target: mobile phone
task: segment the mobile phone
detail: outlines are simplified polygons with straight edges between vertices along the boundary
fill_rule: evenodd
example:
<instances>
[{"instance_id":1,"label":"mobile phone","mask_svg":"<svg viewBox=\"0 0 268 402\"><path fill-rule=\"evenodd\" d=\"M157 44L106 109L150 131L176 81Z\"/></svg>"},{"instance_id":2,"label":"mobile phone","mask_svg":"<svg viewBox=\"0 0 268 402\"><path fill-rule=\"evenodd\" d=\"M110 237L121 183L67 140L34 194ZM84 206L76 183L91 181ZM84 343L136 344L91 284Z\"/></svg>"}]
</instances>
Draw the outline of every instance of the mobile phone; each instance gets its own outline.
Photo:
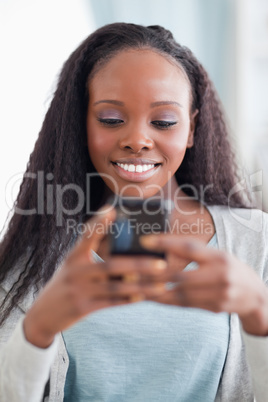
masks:
<instances>
[{"instance_id":1,"label":"mobile phone","mask_svg":"<svg viewBox=\"0 0 268 402\"><path fill-rule=\"evenodd\" d=\"M116 218L109 230L109 235L110 253L113 255L147 255L165 258L165 253L158 251L153 251L143 248L139 241L140 235L155 234L167 231L170 208L170 202L153 198L151 199L142 199L131 197L126 198L118 198L114 205L116 210Z\"/></svg>"}]
</instances>

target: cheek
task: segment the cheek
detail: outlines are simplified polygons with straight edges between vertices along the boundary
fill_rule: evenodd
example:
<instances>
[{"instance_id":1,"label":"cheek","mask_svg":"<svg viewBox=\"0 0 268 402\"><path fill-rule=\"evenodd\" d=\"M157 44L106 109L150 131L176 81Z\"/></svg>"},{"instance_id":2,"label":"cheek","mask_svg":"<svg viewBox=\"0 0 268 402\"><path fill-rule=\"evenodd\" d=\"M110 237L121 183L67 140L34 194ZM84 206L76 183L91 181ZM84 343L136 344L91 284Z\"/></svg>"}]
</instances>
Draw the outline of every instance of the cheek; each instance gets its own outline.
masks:
<instances>
[{"instance_id":1,"label":"cheek","mask_svg":"<svg viewBox=\"0 0 268 402\"><path fill-rule=\"evenodd\" d=\"M95 153L99 154L101 150L103 150L105 145L105 141L103 137L101 136L95 135L93 131L91 131L89 135L88 133L88 138L89 152L94 155L95 155Z\"/></svg>"},{"instance_id":2,"label":"cheek","mask_svg":"<svg viewBox=\"0 0 268 402\"><path fill-rule=\"evenodd\" d=\"M95 128L93 124L88 124L87 129L88 134L87 135L89 154L91 159L94 164L99 162L108 158L115 144L114 138L110 135L104 134L100 128Z\"/></svg>"},{"instance_id":3,"label":"cheek","mask_svg":"<svg viewBox=\"0 0 268 402\"><path fill-rule=\"evenodd\" d=\"M187 142L185 138L183 139L177 137L175 138L170 140L165 142L166 143L162 146L163 154L167 156L166 157L168 161L168 164L175 168L177 170L183 159L187 148Z\"/></svg>"}]
</instances>

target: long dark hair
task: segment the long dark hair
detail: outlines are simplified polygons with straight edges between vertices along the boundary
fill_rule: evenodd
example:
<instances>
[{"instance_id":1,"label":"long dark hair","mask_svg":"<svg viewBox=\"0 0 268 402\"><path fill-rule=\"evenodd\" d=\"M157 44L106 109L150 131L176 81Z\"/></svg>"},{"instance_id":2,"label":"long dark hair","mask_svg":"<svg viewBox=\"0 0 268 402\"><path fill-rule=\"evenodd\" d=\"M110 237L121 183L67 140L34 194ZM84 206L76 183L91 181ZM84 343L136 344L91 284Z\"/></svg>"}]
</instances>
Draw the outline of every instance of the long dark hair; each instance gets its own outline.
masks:
<instances>
[{"instance_id":1,"label":"long dark hair","mask_svg":"<svg viewBox=\"0 0 268 402\"><path fill-rule=\"evenodd\" d=\"M74 232L67 230L67 221L71 217L62 211L59 217L59 211L53 211L53 206L57 205L58 192L54 191L59 185L66 190L70 183L79 187L84 194L88 193L86 179L86 175L95 171L88 154L86 127L86 116L88 101L88 92L87 88L88 78L119 51L130 48L151 48L176 61L186 72L192 88L192 110L199 110L195 133L194 147L187 150L183 163L176 173L176 179L180 185L189 184L197 189L214 184L206 189L204 203L227 205L229 192L237 180L234 158L229 142L226 125L218 98L206 72L189 49L178 44L169 31L159 26L146 27L132 24L116 23L100 28L87 38L71 55L64 65L59 78L57 88L46 116L33 152L30 157L15 205L15 211L9 223L7 230L0 246L0 282L6 280L11 270L16 271L16 279L2 304L0 324L4 321L16 304L21 301L27 292L33 289L37 291L50 279L59 263L76 240ZM91 187L89 195L90 208L93 212L102 205L105 185L98 176ZM65 210L75 211L78 199L76 191L64 191L63 201ZM85 203L72 217L76 222L84 222L90 216ZM42 206L38 210L37 206L40 201L40 181L38 177L50 185L50 193L46 191L42 192ZM243 199L237 192L230 201L232 206L245 206ZM19 209L25 211L32 211L27 214L19 213Z\"/></svg>"}]
</instances>

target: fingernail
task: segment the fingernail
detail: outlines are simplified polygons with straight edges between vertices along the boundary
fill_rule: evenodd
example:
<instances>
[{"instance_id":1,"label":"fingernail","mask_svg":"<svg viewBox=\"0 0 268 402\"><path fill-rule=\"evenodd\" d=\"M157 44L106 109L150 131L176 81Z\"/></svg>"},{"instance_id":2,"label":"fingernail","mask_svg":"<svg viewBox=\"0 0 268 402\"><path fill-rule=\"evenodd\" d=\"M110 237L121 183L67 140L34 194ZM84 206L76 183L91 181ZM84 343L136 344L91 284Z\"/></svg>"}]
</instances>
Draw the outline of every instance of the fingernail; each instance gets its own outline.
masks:
<instances>
[{"instance_id":1,"label":"fingernail","mask_svg":"<svg viewBox=\"0 0 268 402\"><path fill-rule=\"evenodd\" d=\"M139 281L140 277L140 275L136 273L131 273L123 276L123 281L129 283L135 283Z\"/></svg>"},{"instance_id":2,"label":"fingernail","mask_svg":"<svg viewBox=\"0 0 268 402\"><path fill-rule=\"evenodd\" d=\"M141 235L139 239L142 245L142 246L150 248L153 247L157 246L159 242L157 236L153 235L143 235L142 237Z\"/></svg>"},{"instance_id":3,"label":"fingernail","mask_svg":"<svg viewBox=\"0 0 268 402\"><path fill-rule=\"evenodd\" d=\"M129 301L132 303L144 301L145 299L144 295L143 295L139 294L141 295L137 295L131 296L129 297Z\"/></svg>"},{"instance_id":4,"label":"fingernail","mask_svg":"<svg viewBox=\"0 0 268 402\"><path fill-rule=\"evenodd\" d=\"M166 290L165 284L155 284L153 287L154 292L159 295L167 291Z\"/></svg>"},{"instance_id":5,"label":"fingernail","mask_svg":"<svg viewBox=\"0 0 268 402\"><path fill-rule=\"evenodd\" d=\"M109 205L110 204L105 204L105 205L95 212L95 214L98 218L102 218L106 216L109 217L109 216L112 217L115 212L114 208Z\"/></svg>"},{"instance_id":6,"label":"fingernail","mask_svg":"<svg viewBox=\"0 0 268 402\"><path fill-rule=\"evenodd\" d=\"M165 285L165 289L168 290L174 290L177 286L178 288L178 283L171 282L167 282Z\"/></svg>"},{"instance_id":7,"label":"fingernail","mask_svg":"<svg viewBox=\"0 0 268 402\"><path fill-rule=\"evenodd\" d=\"M100 208L100 209L96 212L100 214L107 213L112 209L110 205L106 204Z\"/></svg>"},{"instance_id":8,"label":"fingernail","mask_svg":"<svg viewBox=\"0 0 268 402\"><path fill-rule=\"evenodd\" d=\"M167 267L167 262L164 260L157 260L153 262L153 268L157 269L158 270L165 270Z\"/></svg>"},{"instance_id":9,"label":"fingernail","mask_svg":"<svg viewBox=\"0 0 268 402\"><path fill-rule=\"evenodd\" d=\"M199 242L193 241L189 241L185 242L185 249L190 252L200 250L201 247L202 249L202 247Z\"/></svg>"}]
</instances>

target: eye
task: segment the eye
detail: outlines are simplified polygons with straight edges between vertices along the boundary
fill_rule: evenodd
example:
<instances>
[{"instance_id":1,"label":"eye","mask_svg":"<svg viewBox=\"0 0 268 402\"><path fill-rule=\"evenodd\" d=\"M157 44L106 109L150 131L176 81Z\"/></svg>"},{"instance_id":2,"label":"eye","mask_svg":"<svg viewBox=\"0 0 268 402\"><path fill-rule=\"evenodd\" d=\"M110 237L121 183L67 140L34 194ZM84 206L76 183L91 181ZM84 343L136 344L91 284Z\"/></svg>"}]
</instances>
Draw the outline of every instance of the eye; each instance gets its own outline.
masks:
<instances>
[{"instance_id":1,"label":"eye","mask_svg":"<svg viewBox=\"0 0 268 402\"><path fill-rule=\"evenodd\" d=\"M98 118L97 120L102 124L106 126L117 126L123 123L124 123L124 121L120 119L106 118Z\"/></svg>"},{"instance_id":2,"label":"eye","mask_svg":"<svg viewBox=\"0 0 268 402\"><path fill-rule=\"evenodd\" d=\"M156 121L152 121L151 124L155 126L156 128L161 129L168 129L177 124L177 121L173 121L159 120L154 120Z\"/></svg>"}]
</instances>

